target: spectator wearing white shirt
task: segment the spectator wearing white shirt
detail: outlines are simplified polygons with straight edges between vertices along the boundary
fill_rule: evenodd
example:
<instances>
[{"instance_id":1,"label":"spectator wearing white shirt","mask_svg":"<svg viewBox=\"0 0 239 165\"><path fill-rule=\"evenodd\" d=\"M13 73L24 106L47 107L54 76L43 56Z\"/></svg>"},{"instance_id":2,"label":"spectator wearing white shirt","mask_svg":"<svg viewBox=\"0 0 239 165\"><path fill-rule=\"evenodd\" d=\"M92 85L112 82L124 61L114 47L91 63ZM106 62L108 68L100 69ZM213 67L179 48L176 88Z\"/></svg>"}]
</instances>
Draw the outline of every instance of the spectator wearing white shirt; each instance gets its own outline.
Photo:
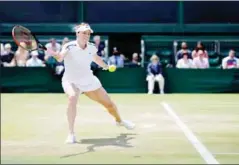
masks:
<instances>
[{"instance_id":1,"label":"spectator wearing white shirt","mask_svg":"<svg viewBox=\"0 0 239 165\"><path fill-rule=\"evenodd\" d=\"M177 62L177 63L176 67L179 68L194 68L192 59L189 59L188 57L188 53L183 53L182 57L184 58L179 59Z\"/></svg>"},{"instance_id":2,"label":"spectator wearing white shirt","mask_svg":"<svg viewBox=\"0 0 239 165\"><path fill-rule=\"evenodd\" d=\"M51 41L44 46L47 48L53 50L59 53L61 50L61 45L58 43L57 43L56 39L53 38L49 40ZM45 61L47 61L49 57L51 57L45 50Z\"/></svg>"},{"instance_id":3,"label":"spectator wearing white shirt","mask_svg":"<svg viewBox=\"0 0 239 165\"><path fill-rule=\"evenodd\" d=\"M11 48L12 48L10 43L8 43L4 45L4 50L2 54L1 55L1 61L2 61L4 66L11 66L12 59L14 58L15 51L14 53Z\"/></svg>"},{"instance_id":4,"label":"spectator wearing white shirt","mask_svg":"<svg viewBox=\"0 0 239 165\"><path fill-rule=\"evenodd\" d=\"M235 52L234 50L230 50L229 53L229 55L222 60L222 68L225 69L239 68L239 59L235 57Z\"/></svg>"},{"instance_id":5,"label":"spectator wearing white shirt","mask_svg":"<svg viewBox=\"0 0 239 165\"><path fill-rule=\"evenodd\" d=\"M165 80L162 74L162 64L161 64L159 59L157 55L153 55L150 60L151 62L148 64L147 69L147 74L148 72L146 79L147 82L148 80L148 94L153 94L154 87L155 81L158 82L159 87L161 95L162 94L164 94L164 90Z\"/></svg>"},{"instance_id":6,"label":"spectator wearing white shirt","mask_svg":"<svg viewBox=\"0 0 239 165\"><path fill-rule=\"evenodd\" d=\"M195 68L200 69L204 69L209 68L209 62L207 57L205 57L205 54L203 50L199 50L197 53L198 56L194 58L193 59L193 64Z\"/></svg>"},{"instance_id":7,"label":"spectator wearing white shirt","mask_svg":"<svg viewBox=\"0 0 239 165\"><path fill-rule=\"evenodd\" d=\"M1 42L0 44L0 55L2 56L4 54L4 46ZM2 61L2 57L1 58L1 62L0 60L1 64L1 67L5 66L4 65Z\"/></svg>"},{"instance_id":8,"label":"spectator wearing white shirt","mask_svg":"<svg viewBox=\"0 0 239 165\"><path fill-rule=\"evenodd\" d=\"M27 60L26 65L28 67L43 67L46 65L42 62L44 61L42 61L37 57L38 55L38 51L32 51L31 53L32 57L31 58Z\"/></svg>"}]
</instances>

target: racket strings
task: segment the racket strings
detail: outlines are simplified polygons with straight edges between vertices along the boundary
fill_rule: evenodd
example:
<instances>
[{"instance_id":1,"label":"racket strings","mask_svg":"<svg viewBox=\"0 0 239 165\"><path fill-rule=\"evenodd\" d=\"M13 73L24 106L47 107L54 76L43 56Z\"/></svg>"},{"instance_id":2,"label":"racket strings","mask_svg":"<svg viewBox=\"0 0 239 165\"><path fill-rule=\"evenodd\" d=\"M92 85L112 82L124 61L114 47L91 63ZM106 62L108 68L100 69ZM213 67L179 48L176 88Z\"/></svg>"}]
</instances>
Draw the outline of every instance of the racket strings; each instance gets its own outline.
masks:
<instances>
[{"instance_id":1,"label":"racket strings","mask_svg":"<svg viewBox=\"0 0 239 165\"><path fill-rule=\"evenodd\" d=\"M37 44L34 37L32 36L31 32L26 29L25 29L21 27L17 27L19 28L15 28L14 31L14 35L17 41L19 42L20 46L24 48L25 49L30 50L35 49L37 48Z\"/></svg>"}]
</instances>

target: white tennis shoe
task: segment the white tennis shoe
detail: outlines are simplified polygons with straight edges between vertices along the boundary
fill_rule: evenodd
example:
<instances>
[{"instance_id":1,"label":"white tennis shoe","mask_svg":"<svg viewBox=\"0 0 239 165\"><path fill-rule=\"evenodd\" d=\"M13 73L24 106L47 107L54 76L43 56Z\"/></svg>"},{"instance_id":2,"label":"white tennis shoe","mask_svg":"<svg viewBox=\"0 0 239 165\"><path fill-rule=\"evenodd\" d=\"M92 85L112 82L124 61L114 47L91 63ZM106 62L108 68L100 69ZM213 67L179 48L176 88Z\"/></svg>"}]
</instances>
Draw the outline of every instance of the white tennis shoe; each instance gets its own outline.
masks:
<instances>
[{"instance_id":1,"label":"white tennis shoe","mask_svg":"<svg viewBox=\"0 0 239 165\"><path fill-rule=\"evenodd\" d=\"M117 122L117 125L120 126L124 126L126 129L131 130L135 128L135 124L133 122L125 120L120 121L122 122Z\"/></svg>"},{"instance_id":2,"label":"white tennis shoe","mask_svg":"<svg viewBox=\"0 0 239 165\"><path fill-rule=\"evenodd\" d=\"M69 134L65 142L65 143L70 144L76 143L76 141L77 143L76 138L74 134Z\"/></svg>"}]
</instances>

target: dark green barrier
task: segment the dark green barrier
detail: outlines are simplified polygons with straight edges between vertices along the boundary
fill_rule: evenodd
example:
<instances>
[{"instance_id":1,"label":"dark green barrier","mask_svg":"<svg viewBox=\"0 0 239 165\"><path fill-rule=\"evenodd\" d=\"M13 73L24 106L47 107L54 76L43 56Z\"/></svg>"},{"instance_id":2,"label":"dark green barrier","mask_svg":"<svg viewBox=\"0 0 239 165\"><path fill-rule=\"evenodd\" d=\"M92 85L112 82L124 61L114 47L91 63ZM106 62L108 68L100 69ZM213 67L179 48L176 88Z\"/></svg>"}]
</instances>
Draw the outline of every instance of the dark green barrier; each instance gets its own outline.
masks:
<instances>
[{"instance_id":1,"label":"dark green barrier","mask_svg":"<svg viewBox=\"0 0 239 165\"><path fill-rule=\"evenodd\" d=\"M63 92L61 85L60 78L54 75L53 70L49 68L35 68L16 67L12 68L1 68L1 92L4 93L11 93L32 92L40 92L38 93L45 92Z\"/></svg>"},{"instance_id":2,"label":"dark green barrier","mask_svg":"<svg viewBox=\"0 0 239 165\"><path fill-rule=\"evenodd\" d=\"M3 93L8 92L6 93L17 92L63 92L61 85L61 79L54 74L52 69L48 68L28 68L21 67L17 68L1 68L1 90ZM141 81L145 79L145 73L144 69L140 68L133 68L129 69L118 69L116 72L112 73L105 71L98 71L96 74L108 92L112 92L127 93L125 92L134 93L139 93L146 92L146 81Z\"/></svg>"},{"instance_id":3,"label":"dark green barrier","mask_svg":"<svg viewBox=\"0 0 239 165\"><path fill-rule=\"evenodd\" d=\"M98 71L96 74L97 78L98 76L100 80L105 89L109 92L118 93L144 93L147 91L146 86L147 86L146 81L146 73L144 68L121 68L123 69L118 69L116 72L112 73L104 71Z\"/></svg>"},{"instance_id":4,"label":"dark green barrier","mask_svg":"<svg viewBox=\"0 0 239 165\"><path fill-rule=\"evenodd\" d=\"M167 91L167 92L172 93L232 93L230 92L238 93L239 91L239 69L231 70L211 69L201 70L191 69L193 70L183 69L166 69L164 72L166 81Z\"/></svg>"},{"instance_id":5,"label":"dark green barrier","mask_svg":"<svg viewBox=\"0 0 239 165\"><path fill-rule=\"evenodd\" d=\"M222 93L239 92L239 70L224 70L218 69L198 70L194 69L190 70L182 69L173 69L169 68L164 70L165 82L165 91L168 93ZM47 68L1 68L1 89L2 93L21 92L63 92L61 85L61 79L55 75L51 69ZM147 84L145 79L146 75L145 68L122 68L124 69L119 69L115 72L111 73L104 71L99 70L96 74L108 92L121 93L147 93Z\"/></svg>"}]
</instances>

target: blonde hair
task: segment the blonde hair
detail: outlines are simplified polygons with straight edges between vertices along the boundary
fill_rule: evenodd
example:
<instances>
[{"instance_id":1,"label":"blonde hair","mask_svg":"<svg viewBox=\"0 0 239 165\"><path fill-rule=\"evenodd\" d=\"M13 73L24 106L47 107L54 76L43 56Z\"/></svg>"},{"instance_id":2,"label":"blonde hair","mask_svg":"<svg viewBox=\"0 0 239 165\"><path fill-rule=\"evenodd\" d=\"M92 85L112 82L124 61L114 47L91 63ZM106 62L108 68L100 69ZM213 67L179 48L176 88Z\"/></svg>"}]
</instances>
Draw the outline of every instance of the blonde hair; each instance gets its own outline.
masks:
<instances>
[{"instance_id":1,"label":"blonde hair","mask_svg":"<svg viewBox=\"0 0 239 165\"><path fill-rule=\"evenodd\" d=\"M150 58L151 63L154 59L155 60L159 61L159 57L158 56L154 54L155 55L151 55L153 56Z\"/></svg>"},{"instance_id":2,"label":"blonde hair","mask_svg":"<svg viewBox=\"0 0 239 165\"><path fill-rule=\"evenodd\" d=\"M10 43L6 43L4 46L5 49L10 48L12 47Z\"/></svg>"}]
</instances>

